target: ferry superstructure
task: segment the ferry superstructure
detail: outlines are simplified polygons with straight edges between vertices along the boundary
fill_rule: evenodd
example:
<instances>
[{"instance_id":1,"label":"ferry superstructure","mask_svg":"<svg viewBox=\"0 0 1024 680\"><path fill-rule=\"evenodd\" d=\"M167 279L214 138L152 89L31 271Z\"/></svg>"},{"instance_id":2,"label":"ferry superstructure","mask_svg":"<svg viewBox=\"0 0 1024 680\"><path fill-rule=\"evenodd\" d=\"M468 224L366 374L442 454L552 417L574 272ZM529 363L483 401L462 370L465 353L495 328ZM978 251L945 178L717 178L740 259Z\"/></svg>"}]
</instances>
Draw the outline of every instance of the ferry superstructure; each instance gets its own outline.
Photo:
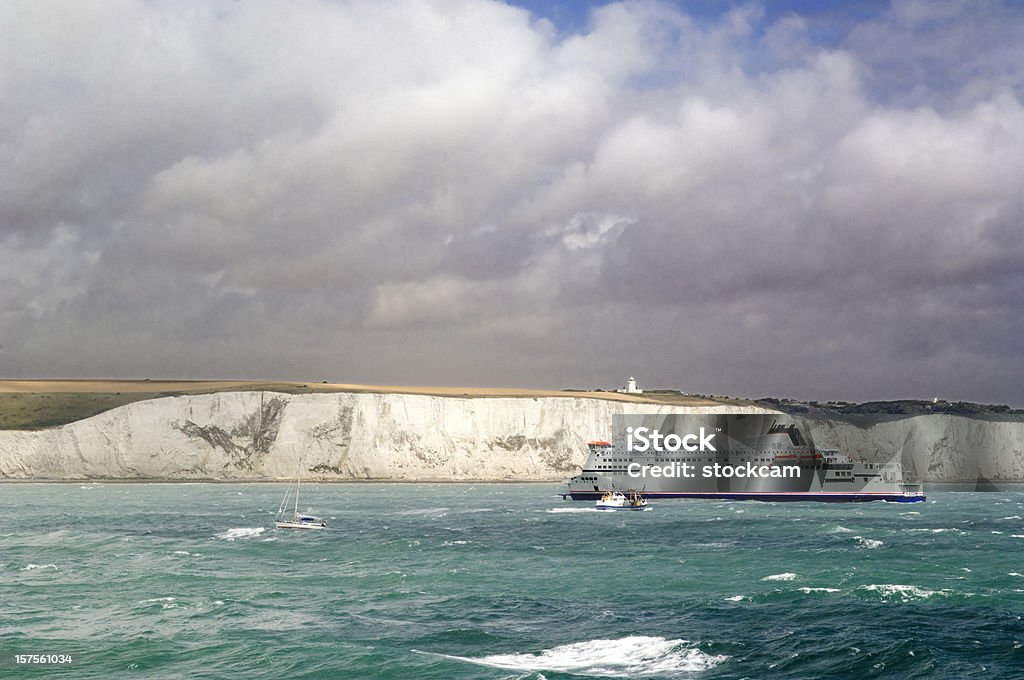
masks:
<instances>
[{"instance_id":1,"label":"ferry superstructure","mask_svg":"<svg viewBox=\"0 0 1024 680\"><path fill-rule=\"evenodd\" d=\"M783 416L747 415L681 416L675 423L672 416L660 416L657 423L675 432L697 431L697 423L716 434L714 446L706 450L640 451L627 447L623 428L616 428L620 434L614 442L596 441L588 444L589 455L580 473L568 480L568 490L562 495L576 500L594 500L611 491L641 490L645 498L703 498L774 501L860 502L878 500L901 502L916 502L925 500L922 484L908 479L898 455L884 463L855 460L838 450L815 447L801 426ZM722 474L738 470L740 474ZM762 474L749 475L751 470Z\"/></svg>"}]
</instances>

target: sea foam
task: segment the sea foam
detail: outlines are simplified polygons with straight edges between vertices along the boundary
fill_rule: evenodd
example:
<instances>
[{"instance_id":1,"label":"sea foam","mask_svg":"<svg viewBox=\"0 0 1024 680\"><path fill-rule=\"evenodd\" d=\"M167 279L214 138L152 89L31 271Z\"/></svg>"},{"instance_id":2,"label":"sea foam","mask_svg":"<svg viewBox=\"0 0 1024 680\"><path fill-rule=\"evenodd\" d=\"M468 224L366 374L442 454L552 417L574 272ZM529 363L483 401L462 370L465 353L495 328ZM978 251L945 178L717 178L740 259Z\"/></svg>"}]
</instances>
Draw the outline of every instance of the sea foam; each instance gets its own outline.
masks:
<instances>
[{"instance_id":1,"label":"sea foam","mask_svg":"<svg viewBox=\"0 0 1024 680\"><path fill-rule=\"evenodd\" d=\"M761 579L763 581L789 581L794 580L799 577L794 573L788 572L784 573L766 576Z\"/></svg>"},{"instance_id":2,"label":"sea foam","mask_svg":"<svg viewBox=\"0 0 1024 680\"><path fill-rule=\"evenodd\" d=\"M642 677L702 671L712 668L727 660L728 656L708 654L680 639L667 640L661 637L632 636L613 640L594 640L558 646L538 653L497 654L478 658L439 654L437 656L484 666L523 672L553 671L562 673L608 677Z\"/></svg>"},{"instance_id":3,"label":"sea foam","mask_svg":"<svg viewBox=\"0 0 1024 680\"><path fill-rule=\"evenodd\" d=\"M258 527L254 528L233 528L216 535L217 538L232 541L242 538L251 538L261 535L266 529L262 527Z\"/></svg>"},{"instance_id":4,"label":"sea foam","mask_svg":"<svg viewBox=\"0 0 1024 680\"><path fill-rule=\"evenodd\" d=\"M854 538L860 543L860 547L871 549L881 547L884 543L879 540L870 539L859 536L854 536Z\"/></svg>"},{"instance_id":5,"label":"sea foam","mask_svg":"<svg viewBox=\"0 0 1024 680\"><path fill-rule=\"evenodd\" d=\"M907 602L916 599L925 599L936 595L945 597L950 595L950 591L946 590L930 590L912 585L886 584L872 584L857 589L877 592L883 599L890 600L898 600L903 602Z\"/></svg>"},{"instance_id":6,"label":"sea foam","mask_svg":"<svg viewBox=\"0 0 1024 680\"><path fill-rule=\"evenodd\" d=\"M820 592L829 593L840 592L840 589L835 588L821 587L802 587L797 589L807 594Z\"/></svg>"}]
</instances>

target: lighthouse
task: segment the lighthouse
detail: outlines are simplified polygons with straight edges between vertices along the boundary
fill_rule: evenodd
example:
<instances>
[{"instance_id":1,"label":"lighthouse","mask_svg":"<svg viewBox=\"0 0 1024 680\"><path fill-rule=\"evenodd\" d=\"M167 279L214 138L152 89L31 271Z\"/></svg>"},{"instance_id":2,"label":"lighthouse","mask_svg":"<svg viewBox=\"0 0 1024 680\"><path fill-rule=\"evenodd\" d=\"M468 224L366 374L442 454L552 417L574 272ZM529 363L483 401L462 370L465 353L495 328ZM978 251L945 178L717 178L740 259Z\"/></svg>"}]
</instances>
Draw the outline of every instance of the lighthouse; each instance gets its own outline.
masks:
<instances>
[{"instance_id":1,"label":"lighthouse","mask_svg":"<svg viewBox=\"0 0 1024 680\"><path fill-rule=\"evenodd\" d=\"M638 387L635 378L631 375L624 386L616 391L620 393L633 394L642 394L643 390Z\"/></svg>"}]
</instances>

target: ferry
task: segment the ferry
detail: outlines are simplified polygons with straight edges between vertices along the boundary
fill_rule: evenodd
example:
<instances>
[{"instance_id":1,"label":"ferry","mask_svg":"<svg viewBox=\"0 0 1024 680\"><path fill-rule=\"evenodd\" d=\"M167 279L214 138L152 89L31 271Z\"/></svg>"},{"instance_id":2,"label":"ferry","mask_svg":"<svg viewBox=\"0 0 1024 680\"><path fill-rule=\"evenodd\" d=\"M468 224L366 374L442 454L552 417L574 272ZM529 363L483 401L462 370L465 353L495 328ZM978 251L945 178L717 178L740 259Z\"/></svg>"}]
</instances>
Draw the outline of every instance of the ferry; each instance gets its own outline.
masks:
<instances>
[{"instance_id":1,"label":"ferry","mask_svg":"<svg viewBox=\"0 0 1024 680\"><path fill-rule=\"evenodd\" d=\"M613 441L595 441L588 443L589 455L579 474L569 478L563 498L595 501L618 489L644 486L644 498L693 498L774 501L862 502L879 500L905 503L926 501L923 485L906 472L898 454L885 462L854 460L837 449L817 448L806 433L806 426L776 414L725 414L703 415L676 414L659 416L616 416L613 430L619 434ZM640 431L640 423L648 432L675 433L674 442L688 442L671 450L655 450L654 446L640 452L626 432Z\"/></svg>"}]
</instances>

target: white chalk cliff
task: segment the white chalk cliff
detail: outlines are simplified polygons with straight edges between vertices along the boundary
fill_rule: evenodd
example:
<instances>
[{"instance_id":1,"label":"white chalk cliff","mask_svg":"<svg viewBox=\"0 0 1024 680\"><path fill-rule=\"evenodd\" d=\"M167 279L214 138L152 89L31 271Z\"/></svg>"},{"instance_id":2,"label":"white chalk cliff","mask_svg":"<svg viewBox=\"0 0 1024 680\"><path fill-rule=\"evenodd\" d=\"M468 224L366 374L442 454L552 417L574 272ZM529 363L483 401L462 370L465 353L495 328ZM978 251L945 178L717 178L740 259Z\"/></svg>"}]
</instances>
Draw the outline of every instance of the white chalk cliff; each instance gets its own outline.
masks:
<instances>
[{"instance_id":1,"label":"white chalk cliff","mask_svg":"<svg viewBox=\"0 0 1024 680\"><path fill-rule=\"evenodd\" d=\"M81 421L49 430L0 432L0 479L205 479L252 480L293 477L301 466L303 477L326 480L557 480L576 472L586 456L586 441L609 437L613 413L684 413L677 407L577 397L463 398L403 394L341 393L295 395L252 391L169 397L129 404ZM736 407L693 408L684 412L728 412ZM747 412L764 412L751 406Z\"/></svg>"},{"instance_id":2,"label":"white chalk cliff","mask_svg":"<svg viewBox=\"0 0 1024 680\"><path fill-rule=\"evenodd\" d=\"M812 420L809 430L817 447L837 448L851 455L878 462L900 455L905 467L925 482L975 482L980 479L1008 482L1024 481L1024 421L997 421L942 414L934 414L878 421L861 427L840 420L822 419Z\"/></svg>"},{"instance_id":3,"label":"white chalk cliff","mask_svg":"<svg viewBox=\"0 0 1024 680\"><path fill-rule=\"evenodd\" d=\"M331 480L538 480L558 480L577 472L586 455L586 441L610 438L613 413L771 413L758 407L684 407L622 402L583 397L465 398L402 394L351 393L289 394L249 391L170 397L137 402L62 427L44 430L0 432L0 479L96 479L261 480L293 477L301 467L304 478ZM996 422L945 415L928 415L887 421L861 427L837 420L814 420L809 425L816 444L880 462L900 453L924 481L1024 480L1024 422Z\"/></svg>"}]
</instances>

